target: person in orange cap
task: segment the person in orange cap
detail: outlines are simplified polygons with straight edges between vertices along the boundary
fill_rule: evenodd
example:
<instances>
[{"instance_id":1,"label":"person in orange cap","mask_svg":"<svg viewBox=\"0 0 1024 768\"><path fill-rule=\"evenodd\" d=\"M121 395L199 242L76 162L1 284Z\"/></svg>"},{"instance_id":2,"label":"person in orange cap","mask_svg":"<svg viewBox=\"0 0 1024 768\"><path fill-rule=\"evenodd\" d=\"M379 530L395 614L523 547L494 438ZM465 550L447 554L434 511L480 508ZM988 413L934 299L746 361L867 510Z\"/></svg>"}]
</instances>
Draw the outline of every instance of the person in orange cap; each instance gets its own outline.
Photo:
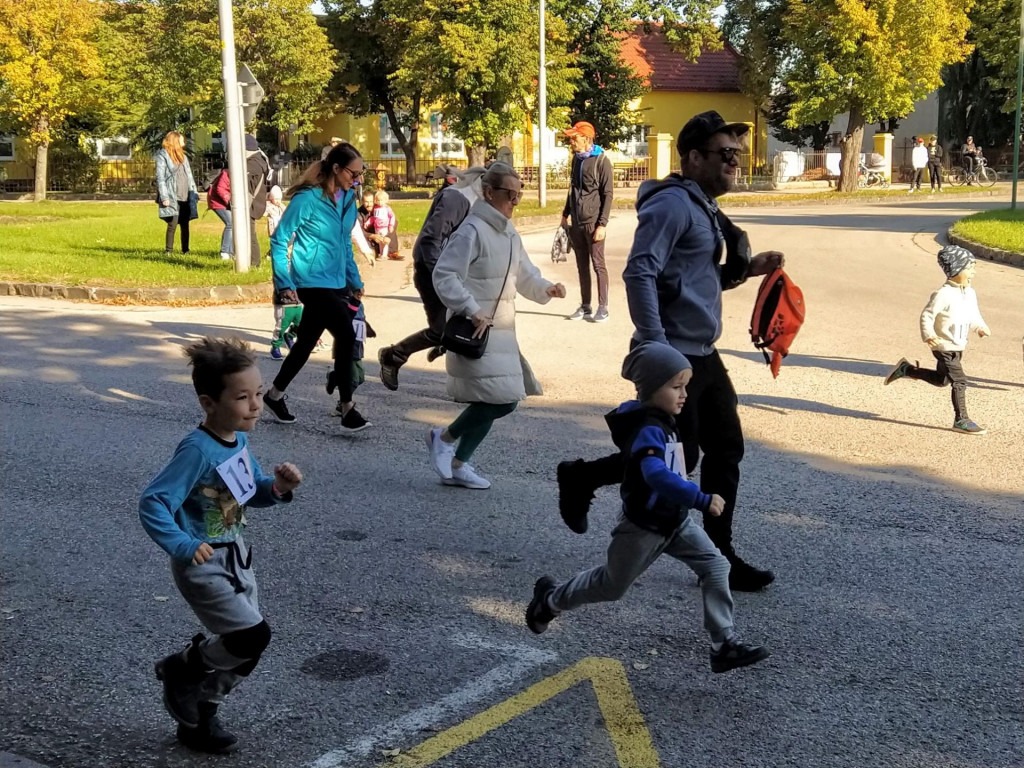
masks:
<instances>
[{"instance_id":1,"label":"person in orange cap","mask_svg":"<svg viewBox=\"0 0 1024 768\"><path fill-rule=\"evenodd\" d=\"M604 245L613 196L613 172L612 163L601 147L595 144L596 132L592 123L580 121L564 132L574 153L571 165L571 182L562 217L562 226L567 228L576 257L581 290L581 306L566 319L605 322L608 318L608 276L605 262ZM593 311L592 297L591 264L597 277L598 299L597 312Z\"/></svg>"}]
</instances>

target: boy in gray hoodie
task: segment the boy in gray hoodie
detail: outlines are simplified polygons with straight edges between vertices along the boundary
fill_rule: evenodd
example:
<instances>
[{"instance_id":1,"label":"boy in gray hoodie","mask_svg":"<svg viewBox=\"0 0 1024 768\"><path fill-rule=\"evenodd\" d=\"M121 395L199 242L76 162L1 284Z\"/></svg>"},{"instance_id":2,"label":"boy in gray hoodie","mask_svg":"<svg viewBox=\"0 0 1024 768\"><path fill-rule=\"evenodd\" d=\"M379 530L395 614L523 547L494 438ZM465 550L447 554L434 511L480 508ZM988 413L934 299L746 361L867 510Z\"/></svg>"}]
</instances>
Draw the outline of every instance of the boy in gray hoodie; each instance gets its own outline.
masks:
<instances>
[{"instance_id":1,"label":"boy in gray hoodie","mask_svg":"<svg viewBox=\"0 0 1024 768\"><path fill-rule=\"evenodd\" d=\"M962 359L971 331L976 331L981 339L992 334L980 312L976 293L971 284L975 271L975 258L971 252L959 246L949 245L939 251L938 262L948 279L931 297L920 318L920 328L923 341L930 347L938 365L934 370L910 364L906 357L900 360L884 381L886 386L901 378L921 380L938 387L952 386L952 401L954 412L953 430L966 434L983 434L987 431L968 417L966 402L967 378L963 370Z\"/></svg>"}]
</instances>

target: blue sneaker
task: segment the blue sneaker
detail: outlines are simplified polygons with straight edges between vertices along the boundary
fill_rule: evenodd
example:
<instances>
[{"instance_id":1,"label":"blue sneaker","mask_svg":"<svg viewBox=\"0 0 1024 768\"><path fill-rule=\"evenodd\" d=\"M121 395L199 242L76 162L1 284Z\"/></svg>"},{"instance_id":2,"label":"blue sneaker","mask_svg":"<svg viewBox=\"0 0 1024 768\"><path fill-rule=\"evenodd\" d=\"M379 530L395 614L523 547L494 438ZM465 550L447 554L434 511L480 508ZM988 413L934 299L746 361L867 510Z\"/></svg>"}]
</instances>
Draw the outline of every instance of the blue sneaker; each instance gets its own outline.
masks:
<instances>
[{"instance_id":1,"label":"blue sneaker","mask_svg":"<svg viewBox=\"0 0 1024 768\"><path fill-rule=\"evenodd\" d=\"M296 334L290 333L286 333L284 336L284 342L290 351L293 347L297 338Z\"/></svg>"},{"instance_id":2,"label":"blue sneaker","mask_svg":"<svg viewBox=\"0 0 1024 768\"><path fill-rule=\"evenodd\" d=\"M272 360L279 361L279 362L283 360L285 356L282 353L280 347L272 347L269 356Z\"/></svg>"}]
</instances>

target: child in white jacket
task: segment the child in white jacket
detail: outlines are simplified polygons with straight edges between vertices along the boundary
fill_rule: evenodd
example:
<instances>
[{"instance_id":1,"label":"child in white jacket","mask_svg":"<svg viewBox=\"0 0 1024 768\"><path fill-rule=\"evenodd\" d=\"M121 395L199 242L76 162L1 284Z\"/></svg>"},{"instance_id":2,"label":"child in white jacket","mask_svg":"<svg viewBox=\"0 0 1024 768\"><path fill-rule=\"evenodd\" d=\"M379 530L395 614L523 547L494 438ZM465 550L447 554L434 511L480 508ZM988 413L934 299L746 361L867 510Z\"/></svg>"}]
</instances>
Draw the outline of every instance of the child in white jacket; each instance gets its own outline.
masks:
<instances>
[{"instance_id":1,"label":"child in white jacket","mask_svg":"<svg viewBox=\"0 0 1024 768\"><path fill-rule=\"evenodd\" d=\"M953 429L966 434L983 434L987 431L969 418L966 405L967 379L962 366L962 358L971 331L976 331L981 338L992 335L980 312L976 292L970 285L975 272L975 257L966 248L950 245L942 248L938 255L938 262L948 278L947 282L934 293L921 315L920 323L922 338L929 345L937 362L936 371L911 364L906 358L901 359L885 380L886 385L903 377L925 381L939 387L952 384L952 400L955 418Z\"/></svg>"}]
</instances>

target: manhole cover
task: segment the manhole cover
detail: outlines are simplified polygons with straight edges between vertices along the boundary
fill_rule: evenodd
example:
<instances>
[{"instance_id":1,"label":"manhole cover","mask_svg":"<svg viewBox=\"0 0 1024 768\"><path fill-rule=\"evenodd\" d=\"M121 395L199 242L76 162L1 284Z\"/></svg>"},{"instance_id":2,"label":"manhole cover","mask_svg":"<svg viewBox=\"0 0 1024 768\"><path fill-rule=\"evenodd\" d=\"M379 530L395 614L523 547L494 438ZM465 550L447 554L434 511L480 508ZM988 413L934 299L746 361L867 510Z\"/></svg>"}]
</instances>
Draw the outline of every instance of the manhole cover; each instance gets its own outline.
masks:
<instances>
[{"instance_id":1,"label":"manhole cover","mask_svg":"<svg viewBox=\"0 0 1024 768\"><path fill-rule=\"evenodd\" d=\"M335 534L337 538L343 541L361 541L367 539L367 534L364 532L356 530L342 530Z\"/></svg>"},{"instance_id":2,"label":"manhole cover","mask_svg":"<svg viewBox=\"0 0 1024 768\"><path fill-rule=\"evenodd\" d=\"M331 682L355 680L363 677L383 674L389 667L389 661L385 656L375 653L350 649L339 649L323 653L305 660L300 671L322 680Z\"/></svg>"}]
</instances>

